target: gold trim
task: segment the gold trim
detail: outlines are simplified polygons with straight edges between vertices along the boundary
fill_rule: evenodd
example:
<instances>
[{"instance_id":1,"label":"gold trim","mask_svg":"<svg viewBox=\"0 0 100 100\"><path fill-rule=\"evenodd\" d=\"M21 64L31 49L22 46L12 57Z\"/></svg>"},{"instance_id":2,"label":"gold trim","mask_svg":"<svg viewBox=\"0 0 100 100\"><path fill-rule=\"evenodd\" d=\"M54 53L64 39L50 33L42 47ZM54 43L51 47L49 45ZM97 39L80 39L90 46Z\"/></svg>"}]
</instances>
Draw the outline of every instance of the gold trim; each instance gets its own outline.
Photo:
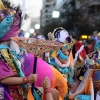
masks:
<instances>
[{"instance_id":1,"label":"gold trim","mask_svg":"<svg viewBox=\"0 0 100 100\"><path fill-rule=\"evenodd\" d=\"M21 46L19 47L22 47L26 49L27 51L33 53L31 54L35 54L33 55L37 57L42 57L40 56L44 54L42 53L49 52L55 50L57 50L62 47L64 46L64 44L54 41L47 40L43 40L37 39L32 41L34 42L29 43L24 41L17 41L12 38L12 40L13 40ZM27 42L27 39L26 40Z\"/></svg>"}]
</instances>

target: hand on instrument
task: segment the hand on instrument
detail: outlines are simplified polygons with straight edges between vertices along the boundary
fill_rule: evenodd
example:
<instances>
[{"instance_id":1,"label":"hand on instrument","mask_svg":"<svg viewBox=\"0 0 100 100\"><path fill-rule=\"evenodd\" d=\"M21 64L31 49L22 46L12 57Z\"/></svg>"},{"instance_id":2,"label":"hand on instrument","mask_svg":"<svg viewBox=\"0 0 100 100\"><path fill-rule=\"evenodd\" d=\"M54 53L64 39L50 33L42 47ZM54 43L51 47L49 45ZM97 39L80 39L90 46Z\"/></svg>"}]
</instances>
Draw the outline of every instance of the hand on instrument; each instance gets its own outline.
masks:
<instances>
[{"instance_id":1,"label":"hand on instrument","mask_svg":"<svg viewBox=\"0 0 100 100\"><path fill-rule=\"evenodd\" d=\"M29 84L30 83L35 83L37 81L38 75L36 74L30 74L28 77Z\"/></svg>"}]
</instances>

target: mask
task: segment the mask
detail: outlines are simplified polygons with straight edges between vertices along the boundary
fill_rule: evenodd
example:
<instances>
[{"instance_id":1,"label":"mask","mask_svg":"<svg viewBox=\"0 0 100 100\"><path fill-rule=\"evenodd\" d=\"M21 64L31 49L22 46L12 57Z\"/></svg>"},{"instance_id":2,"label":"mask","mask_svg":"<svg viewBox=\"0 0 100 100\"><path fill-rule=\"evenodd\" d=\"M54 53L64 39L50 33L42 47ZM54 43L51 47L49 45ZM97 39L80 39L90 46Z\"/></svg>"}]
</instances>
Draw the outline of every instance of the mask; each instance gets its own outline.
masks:
<instances>
[{"instance_id":1,"label":"mask","mask_svg":"<svg viewBox=\"0 0 100 100\"><path fill-rule=\"evenodd\" d=\"M61 50L59 50L59 56L62 60L66 60L69 56L63 54Z\"/></svg>"}]
</instances>

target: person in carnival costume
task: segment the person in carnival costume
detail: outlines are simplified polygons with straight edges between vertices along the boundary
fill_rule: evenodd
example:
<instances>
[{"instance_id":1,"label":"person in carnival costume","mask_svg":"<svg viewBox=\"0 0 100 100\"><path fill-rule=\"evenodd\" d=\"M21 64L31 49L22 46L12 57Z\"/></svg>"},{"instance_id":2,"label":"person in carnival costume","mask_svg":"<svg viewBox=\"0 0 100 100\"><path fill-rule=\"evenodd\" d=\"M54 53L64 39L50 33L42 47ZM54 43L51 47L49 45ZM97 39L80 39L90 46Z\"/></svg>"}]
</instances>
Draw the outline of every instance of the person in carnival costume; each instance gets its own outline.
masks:
<instances>
[{"instance_id":1,"label":"person in carnival costume","mask_svg":"<svg viewBox=\"0 0 100 100\"><path fill-rule=\"evenodd\" d=\"M73 75L73 69L72 64L73 60L72 58L71 47L72 47L74 43L72 38L71 38L66 30L60 27L56 29L55 29L52 35L52 36L50 34L49 32L48 36L50 36L52 37L50 37L48 38L52 38L53 37L52 42L53 40L55 41L59 41L57 42L64 43L65 45L65 46L56 51L52 51L51 54L50 62L49 62L51 66L52 66L58 70L62 75L65 79L66 80L66 84L73 81L72 77ZM65 99L66 100L68 96L68 93Z\"/></svg>"},{"instance_id":2,"label":"person in carnival costume","mask_svg":"<svg viewBox=\"0 0 100 100\"><path fill-rule=\"evenodd\" d=\"M99 100L100 98L100 83L99 85L100 81L99 83L100 79L100 33L97 34L98 38L98 41L95 43L94 48L94 52L93 52L89 54L88 55L86 59L85 63L87 67L88 68L93 69L93 77L94 91L94 100Z\"/></svg>"},{"instance_id":3,"label":"person in carnival costume","mask_svg":"<svg viewBox=\"0 0 100 100\"><path fill-rule=\"evenodd\" d=\"M66 45L57 51L52 52L51 56L52 54L52 57L50 59L50 64L54 66L65 78L67 81L68 82L73 80L71 80L72 74L72 67L70 67L71 65L71 60L70 62L71 58L70 60L71 56L70 58L71 54L71 47L72 47L74 43L73 44L73 39L71 38L66 30L60 27L60 28L55 29L53 33L53 36L55 40L61 43L64 43ZM69 78L67 80L67 76L70 72Z\"/></svg>"},{"instance_id":4,"label":"person in carnival costume","mask_svg":"<svg viewBox=\"0 0 100 100\"><path fill-rule=\"evenodd\" d=\"M77 51L81 48L82 44L78 39L77 36L72 36L72 38L73 38L75 43L72 50L73 56L74 59L75 57L75 55ZM84 59L86 56L86 52L84 47L83 49L80 53L80 56Z\"/></svg>"},{"instance_id":5,"label":"person in carnival costume","mask_svg":"<svg viewBox=\"0 0 100 100\"><path fill-rule=\"evenodd\" d=\"M74 82L73 83L69 83L70 85L69 99L72 100L94 100L94 92L92 78L92 74L93 70L92 69L88 69L85 65L85 61L82 59L81 58L79 54L78 53L77 60L74 64L74 73L73 78Z\"/></svg>"},{"instance_id":6,"label":"person in carnival costume","mask_svg":"<svg viewBox=\"0 0 100 100\"><path fill-rule=\"evenodd\" d=\"M4 91L4 98L1 99L10 100L34 100L34 98L29 98L34 96L28 94L31 94L27 91L30 89L30 84L27 83L32 83L36 82L38 76L36 75L38 74L32 74L32 72L31 72L27 74L26 72L25 74L23 73L25 66L24 68L22 67L23 65L21 62L20 50L17 43L16 43L11 39L14 37L18 35L20 28L21 17L21 13L16 13L15 10L11 9L5 8L1 0L0 1L0 8L1 12L0 19L1 23L0 24L0 74L1 72L0 79L0 89L1 87ZM41 81L39 81L41 85L45 88L46 85L44 85L45 80L47 83L48 78L45 79L46 75L48 76L52 85L51 86L53 87L54 82L56 85L57 86L56 82L54 81L53 85L52 82L54 79L52 78L53 76L53 70L48 68L49 72L49 75L48 75L45 73L44 77L40 77ZM52 91L53 90L49 90L48 92L44 91L47 93L49 92L49 95ZM62 94L61 97L63 98L65 94ZM65 84L65 87L67 92L67 88ZM59 74L56 70L55 72L58 74ZM55 78L56 81L58 79L56 78ZM40 95L42 94L39 91ZM35 95L36 97L36 93L35 91ZM42 82L43 81L43 84L41 84ZM45 67L49 66L45 64L47 66ZM29 65L27 66L26 64L27 68ZM38 93L38 88L37 91ZM29 68L28 70L30 70ZM44 81L42 80L44 79ZM59 86L61 86L60 84ZM23 69L23 72L22 70ZM60 89L59 90L60 92Z\"/></svg>"},{"instance_id":7,"label":"person in carnival costume","mask_svg":"<svg viewBox=\"0 0 100 100\"><path fill-rule=\"evenodd\" d=\"M4 90L4 98L1 99L8 100L23 100L27 98L27 92L23 90L25 90L29 88L29 85L26 83L34 83L37 79L37 75L35 74L31 74L27 77L25 77L24 73L22 71L21 67L22 65L20 61L21 59L17 54L17 53L12 51L11 47L12 45L11 46L12 40L11 42L11 37L13 37L17 35L20 29L21 15L21 13L19 13L12 9L5 8L1 0L0 1L0 74L1 72L0 79L0 88L3 88Z\"/></svg>"}]
</instances>

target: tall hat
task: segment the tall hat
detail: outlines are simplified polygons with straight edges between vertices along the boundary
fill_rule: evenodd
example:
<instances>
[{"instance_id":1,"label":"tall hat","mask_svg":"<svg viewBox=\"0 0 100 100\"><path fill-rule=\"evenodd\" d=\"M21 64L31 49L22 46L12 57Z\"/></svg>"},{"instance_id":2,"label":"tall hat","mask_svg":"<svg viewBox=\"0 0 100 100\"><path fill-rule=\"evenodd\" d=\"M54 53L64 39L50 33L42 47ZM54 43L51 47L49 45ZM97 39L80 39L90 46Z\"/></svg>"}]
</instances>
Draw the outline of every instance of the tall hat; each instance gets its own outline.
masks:
<instances>
[{"instance_id":1,"label":"tall hat","mask_svg":"<svg viewBox=\"0 0 100 100\"><path fill-rule=\"evenodd\" d=\"M64 28L60 27L55 29L54 28L53 34L54 38L58 40L57 41L64 43L66 42L66 38L70 35L68 33Z\"/></svg>"},{"instance_id":2,"label":"tall hat","mask_svg":"<svg viewBox=\"0 0 100 100\"><path fill-rule=\"evenodd\" d=\"M0 1L0 41L4 41L8 40L12 37L16 37L14 36L18 35L19 29L20 29L21 17L21 13L18 13L13 9L6 8L3 4L1 0Z\"/></svg>"},{"instance_id":3,"label":"tall hat","mask_svg":"<svg viewBox=\"0 0 100 100\"><path fill-rule=\"evenodd\" d=\"M52 34L50 33L47 35L53 39L51 40L57 40L55 41L63 43L67 46L63 47L63 49L67 49L68 50L74 45L74 41L73 40L71 36L70 38L70 36L66 30L64 28L60 27L55 29L54 30Z\"/></svg>"}]
</instances>

